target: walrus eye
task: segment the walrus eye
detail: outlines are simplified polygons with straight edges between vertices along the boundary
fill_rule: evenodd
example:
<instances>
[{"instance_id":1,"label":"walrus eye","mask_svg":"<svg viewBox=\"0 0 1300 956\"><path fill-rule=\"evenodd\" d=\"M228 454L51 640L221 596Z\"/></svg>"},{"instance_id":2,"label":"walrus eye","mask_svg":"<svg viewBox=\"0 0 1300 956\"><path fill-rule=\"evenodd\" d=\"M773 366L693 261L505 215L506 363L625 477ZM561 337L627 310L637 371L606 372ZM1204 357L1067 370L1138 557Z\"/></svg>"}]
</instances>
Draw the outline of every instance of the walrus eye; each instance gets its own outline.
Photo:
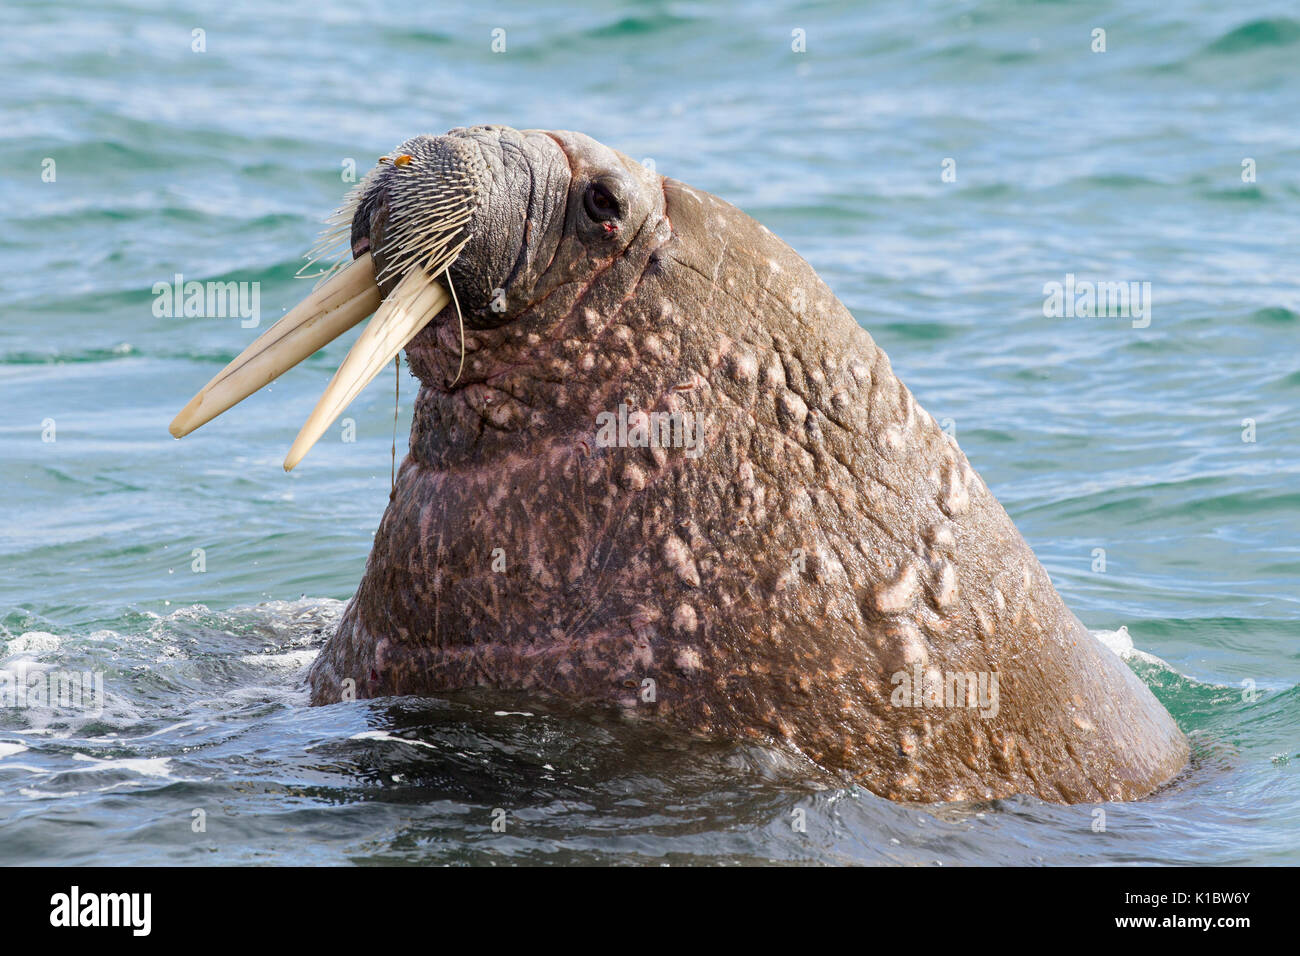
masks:
<instances>
[{"instance_id":1,"label":"walrus eye","mask_svg":"<svg viewBox=\"0 0 1300 956\"><path fill-rule=\"evenodd\" d=\"M594 220L600 222L617 218L620 214L617 201L609 188L601 183L597 182L589 184L584 196L584 205L589 216Z\"/></svg>"}]
</instances>

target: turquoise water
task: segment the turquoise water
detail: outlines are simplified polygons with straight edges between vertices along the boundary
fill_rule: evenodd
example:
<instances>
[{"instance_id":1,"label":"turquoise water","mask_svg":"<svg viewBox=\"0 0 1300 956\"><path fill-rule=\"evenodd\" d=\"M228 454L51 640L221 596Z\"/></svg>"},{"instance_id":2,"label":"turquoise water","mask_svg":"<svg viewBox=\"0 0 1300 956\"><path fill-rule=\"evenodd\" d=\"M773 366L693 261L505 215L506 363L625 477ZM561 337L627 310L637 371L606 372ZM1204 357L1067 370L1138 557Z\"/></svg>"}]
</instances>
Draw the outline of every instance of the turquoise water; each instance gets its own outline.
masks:
<instances>
[{"instance_id":1,"label":"turquoise water","mask_svg":"<svg viewBox=\"0 0 1300 956\"><path fill-rule=\"evenodd\" d=\"M0 862L147 863L539 862L1300 863L1300 269L1299 15L1290 3L1008 3L766 4L762 10L706 4L445 5L438 11L319 0L292 14L267 4L10 2L0 54L0 669L103 672L106 706L97 714L40 705L0 710ZM382 375L351 408L356 442L335 428L290 476L279 463L350 342L349 336L182 443L166 427L191 394L257 334L238 320L156 317L152 285L184 278L260 282L263 328L308 288L292 275L343 191L346 160L361 170L406 136L480 122L580 130L749 211L802 252L880 343L922 404L950 427L1082 619L1097 631L1125 628L1141 653L1131 660L1192 740L1192 768L1148 801L1106 807L1106 829L1094 833L1094 809L1017 800L920 808L893 805L768 748L697 744L510 700L382 701L309 709L302 674L355 587L389 491L394 377ZM1043 285L1066 277L1152 283L1149 327L1121 318L1045 318ZM397 443L401 455L415 383L403 372ZM1093 28L1106 29L1106 53L1091 52ZM493 809L508 811L507 832L492 832ZM505 29L506 52L492 53L493 29ZM791 51L793 29L805 30L806 53Z\"/></svg>"}]
</instances>

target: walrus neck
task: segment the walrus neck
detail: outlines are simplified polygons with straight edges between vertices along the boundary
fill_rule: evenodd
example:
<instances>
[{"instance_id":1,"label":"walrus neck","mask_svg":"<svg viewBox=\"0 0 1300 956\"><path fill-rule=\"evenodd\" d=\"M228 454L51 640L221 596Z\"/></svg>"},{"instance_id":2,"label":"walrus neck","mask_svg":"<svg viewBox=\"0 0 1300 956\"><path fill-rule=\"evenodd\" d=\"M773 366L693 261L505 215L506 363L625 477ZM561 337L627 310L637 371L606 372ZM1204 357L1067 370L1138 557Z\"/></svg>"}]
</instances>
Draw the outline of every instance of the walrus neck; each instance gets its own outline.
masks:
<instances>
[{"instance_id":1,"label":"walrus neck","mask_svg":"<svg viewBox=\"0 0 1300 956\"><path fill-rule=\"evenodd\" d=\"M658 303L650 310L638 306L633 296L657 283L661 252L668 242L668 223L662 218L644 224L634 239L616 256L599 262L598 276L589 282L562 281L566 276L547 276L511 321L492 328L465 328L463 334L453 309L445 312L407 346L410 367L423 384L415 405L410 444L413 461L426 468L459 467L543 445L589 450L597 416L624 403L652 405L683 380L680 364L663 342L663 314Z\"/></svg>"}]
</instances>

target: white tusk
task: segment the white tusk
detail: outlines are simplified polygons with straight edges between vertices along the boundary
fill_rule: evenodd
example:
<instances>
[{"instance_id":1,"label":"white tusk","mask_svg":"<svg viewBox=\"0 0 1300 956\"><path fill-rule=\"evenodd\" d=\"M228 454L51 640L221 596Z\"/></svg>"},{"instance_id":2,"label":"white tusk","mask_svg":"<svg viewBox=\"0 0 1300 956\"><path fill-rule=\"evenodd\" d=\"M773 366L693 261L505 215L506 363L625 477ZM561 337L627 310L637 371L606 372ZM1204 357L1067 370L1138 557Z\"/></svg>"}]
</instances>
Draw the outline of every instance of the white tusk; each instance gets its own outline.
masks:
<instances>
[{"instance_id":1,"label":"white tusk","mask_svg":"<svg viewBox=\"0 0 1300 956\"><path fill-rule=\"evenodd\" d=\"M170 424L169 431L176 438L183 437L265 386L360 322L380 307L381 293L375 282L373 261L370 253L365 253L311 294L265 332L201 389Z\"/></svg>"},{"instance_id":2,"label":"white tusk","mask_svg":"<svg viewBox=\"0 0 1300 956\"><path fill-rule=\"evenodd\" d=\"M296 438L284 462L286 472L295 467L347 406L402 348L449 303L450 297L443 287L417 268L409 272L383 302L339 368Z\"/></svg>"}]
</instances>

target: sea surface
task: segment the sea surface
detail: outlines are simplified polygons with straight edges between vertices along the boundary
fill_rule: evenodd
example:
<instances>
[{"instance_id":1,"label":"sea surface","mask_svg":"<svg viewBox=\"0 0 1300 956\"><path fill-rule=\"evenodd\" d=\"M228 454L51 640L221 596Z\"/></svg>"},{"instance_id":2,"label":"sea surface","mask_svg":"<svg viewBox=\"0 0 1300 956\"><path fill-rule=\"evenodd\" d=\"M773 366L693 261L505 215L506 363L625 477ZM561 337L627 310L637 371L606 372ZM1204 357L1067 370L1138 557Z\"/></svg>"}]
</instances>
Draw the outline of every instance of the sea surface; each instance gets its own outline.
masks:
<instances>
[{"instance_id":1,"label":"sea surface","mask_svg":"<svg viewBox=\"0 0 1300 956\"><path fill-rule=\"evenodd\" d=\"M0 673L101 675L102 707L0 706L0 863L219 864L515 863L1300 864L1300 12L1293 2L875 3L400 4L331 0L306 4L5 0L0 45ZM407 136L481 122L579 130L750 211L809 260L885 350L922 405L951 430L1085 623L1119 647L1191 739L1192 766L1169 786L1136 804L1063 807L1028 799L932 806L898 805L843 783L776 747L698 743L521 700L474 695L308 707L304 675L355 588L390 489L395 375L382 374L349 409L355 441L337 424L292 475L280 469L285 452L350 343L350 335L180 443L166 426L195 391L258 334L239 319L158 316L154 286L175 278L259 283L262 329L310 288L295 272L349 181ZM1047 284L1086 281L1151 283L1146 317L1044 315ZM403 454L415 381L402 371L395 453Z\"/></svg>"}]
</instances>

